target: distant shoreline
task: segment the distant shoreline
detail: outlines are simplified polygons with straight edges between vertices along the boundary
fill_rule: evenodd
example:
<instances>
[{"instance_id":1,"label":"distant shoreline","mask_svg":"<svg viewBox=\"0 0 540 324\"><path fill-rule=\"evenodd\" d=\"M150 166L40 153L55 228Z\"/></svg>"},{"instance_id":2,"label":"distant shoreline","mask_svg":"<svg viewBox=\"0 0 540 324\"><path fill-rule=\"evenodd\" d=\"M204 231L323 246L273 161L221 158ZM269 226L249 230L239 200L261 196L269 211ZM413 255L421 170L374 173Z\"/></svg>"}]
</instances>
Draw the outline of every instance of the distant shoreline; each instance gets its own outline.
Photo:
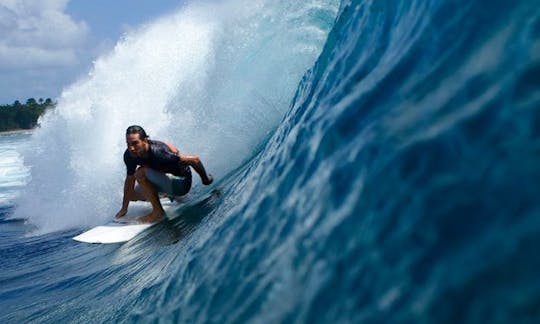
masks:
<instances>
[{"instance_id":1,"label":"distant shoreline","mask_svg":"<svg viewBox=\"0 0 540 324\"><path fill-rule=\"evenodd\" d=\"M27 133L29 134L33 132L33 129L15 129L17 130L2 131L0 132L0 136L5 135L23 134Z\"/></svg>"}]
</instances>

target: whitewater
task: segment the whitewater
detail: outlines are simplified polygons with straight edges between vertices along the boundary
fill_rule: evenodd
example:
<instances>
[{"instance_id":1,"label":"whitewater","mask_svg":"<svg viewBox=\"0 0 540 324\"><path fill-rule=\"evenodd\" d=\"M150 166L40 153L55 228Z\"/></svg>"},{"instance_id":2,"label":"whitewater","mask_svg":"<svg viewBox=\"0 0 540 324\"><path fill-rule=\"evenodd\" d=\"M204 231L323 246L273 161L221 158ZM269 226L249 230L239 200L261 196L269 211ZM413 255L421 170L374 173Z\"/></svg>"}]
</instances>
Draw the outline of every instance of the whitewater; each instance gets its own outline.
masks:
<instances>
[{"instance_id":1,"label":"whitewater","mask_svg":"<svg viewBox=\"0 0 540 324\"><path fill-rule=\"evenodd\" d=\"M10 322L339 323L418 323L539 322L540 285L537 281L540 207L537 197L540 178L540 72L540 8L532 1L494 2L438 0L398 2L390 1L231 1L193 3L124 35L112 51L97 58L88 74L64 89L56 108L43 116L32 134L0 135L0 322ZM208 189L195 178L193 191L171 211L171 217L124 245L85 245L70 239L90 227L108 221L120 207L125 167L121 158L125 147L124 130L131 124L141 124L153 139L172 141L182 152L198 154L217 181Z\"/></svg>"}]
</instances>

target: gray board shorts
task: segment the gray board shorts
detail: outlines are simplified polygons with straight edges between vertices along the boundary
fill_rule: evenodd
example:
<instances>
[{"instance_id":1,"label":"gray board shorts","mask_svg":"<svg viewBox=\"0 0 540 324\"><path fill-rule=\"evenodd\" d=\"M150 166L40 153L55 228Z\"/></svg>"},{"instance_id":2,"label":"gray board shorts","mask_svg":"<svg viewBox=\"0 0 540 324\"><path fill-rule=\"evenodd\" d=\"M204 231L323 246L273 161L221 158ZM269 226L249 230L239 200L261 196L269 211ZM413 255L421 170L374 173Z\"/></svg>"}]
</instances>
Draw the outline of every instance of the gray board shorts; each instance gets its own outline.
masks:
<instances>
[{"instance_id":1,"label":"gray board shorts","mask_svg":"<svg viewBox=\"0 0 540 324\"><path fill-rule=\"evenodd\" d=\"M174 175L157 171L150 168L145 168L145 174L147 178L151 183L155 185L159 193L164 193L170 196L182 196L188 193L190 189L191 185L191 177L186 177L174 176ZM138 184L134 190L141 191L143 190Z\"/></svg>"}]
</instances>

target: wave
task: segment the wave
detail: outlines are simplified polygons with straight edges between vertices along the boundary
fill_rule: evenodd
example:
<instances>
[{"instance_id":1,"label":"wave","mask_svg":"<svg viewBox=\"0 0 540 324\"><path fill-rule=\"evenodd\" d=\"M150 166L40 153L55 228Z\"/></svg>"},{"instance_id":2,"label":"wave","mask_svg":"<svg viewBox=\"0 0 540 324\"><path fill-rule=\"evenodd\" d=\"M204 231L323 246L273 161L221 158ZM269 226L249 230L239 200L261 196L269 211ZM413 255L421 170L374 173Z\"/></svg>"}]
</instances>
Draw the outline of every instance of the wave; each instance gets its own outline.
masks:
<instances>
[{"instance_id":1,"label":"wave","mask_svg":"<svg viewBox=\"0 0 540 324\"><path fill-rule=\"evenodd\" d=\"M120 43L112 54L97 61L92 77L66 91L56 114L46 116L43 128L34 136L35 150L40 139L59 141L57 145L44 145L34 161L29 196L44 204L39 185L61 197L64 204L78 204L79 208L62 207L60 220L65 220L67 211L85 211L85 194L97 187L90 201L98 211L120 199L101 195L101 189L110 186L109 194L120 188L122 167L118 158L124 143L109 140L123 136L123 126L138 117L156 137L175 137L223 176L217 192L181 206L178 219L162 223L137 239L119 247L82 247L70 241L73 232L61 232L23 240L37 240L39 246L11 247L9 240L2 240L9 250L8 264L21 264L32 273L8 271L4 296L9 299L7 319L43 319L51 321L94 321L269 322L535 322L539 319L536 246L540 245L540 210L537 197L540 179L539 158L540 10L533 2L429 1L348 1L339 4L316 2L305 4L229 2L248 6L245 12L233 6L226 18L203 19L195 46L197 54L169 83L157 86L150 73L161 54L147 61L133 52L154 53L155 43L144 52L145 44L167 39L173 32L152 34L153 27L161 31L162 21L145 28ZM208 17L196 7L179 12L177 17ZM52 216L31 219L49 229L62 227L46 223ZM142 103L160 108L153 112L140 108ZM80 227L82 216L77 214L71 224ZM28 213L30 204L23 202L18 209ZM96 176L96 159L104 167ZM184 79L188 70L198 77ZM135 116L127 113L138 106ZM174 127L180 119L184 128Z\"/></svg>"},{"instance_id":2,"label":"wave","mask_svg":"<svg viewBox=\"0 0 540 324\"><path fill-rule=\"evenodd\" d=\"M529 247L537 245L540 220L535 188L540 178L538 159L538 86L540 10L529 2L497 3L446 1L342 1L336 22L315 65L304 75L289 110L262 150L239 174L214 218L215 224L203 228L198 248L189 250L189 260L174 269L179 282L163 282L162 292L181 290L189 277L188 299L167 294L163 303L151 305L170 317L203 322L212 320L212 314L227 314L228 321L295 322L458 322L537 320L538 287L529 286L535 279L534 251Z\"/></svg>"}]
</instances>

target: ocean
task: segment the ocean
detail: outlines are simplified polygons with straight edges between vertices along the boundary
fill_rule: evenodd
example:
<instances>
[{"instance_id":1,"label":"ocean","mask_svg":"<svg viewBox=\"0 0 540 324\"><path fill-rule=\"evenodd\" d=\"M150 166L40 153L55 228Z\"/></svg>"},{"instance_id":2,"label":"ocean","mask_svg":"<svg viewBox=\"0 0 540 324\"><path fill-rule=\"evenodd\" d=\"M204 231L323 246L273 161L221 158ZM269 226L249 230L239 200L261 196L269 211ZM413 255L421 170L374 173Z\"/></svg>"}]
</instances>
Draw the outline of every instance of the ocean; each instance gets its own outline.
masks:
<instances>
[{"instance_id":1,"label":"ocean","mask_svg":"<svg viewBox=\"0 0 540 324\"><path fill-rule=\"evenodd\" d=\"M154 323L540 323L540 291L538 246L540 241L540 7L536 1L421 0L401 1L266 1L226 0L188 5L124 35L112 51L98 58L87 75L64 89L56 108L40 118L40 127L29 134L0 135L0 322ZM125 128L140 123L153 139L172 141L182 152L197 154L217 181L208 188L195 176L192 192L169 212L169 218L124 244L98 245L75 242L72 237L111 218L120 209L124 174Z\"/></svg>"}]
</instances>

